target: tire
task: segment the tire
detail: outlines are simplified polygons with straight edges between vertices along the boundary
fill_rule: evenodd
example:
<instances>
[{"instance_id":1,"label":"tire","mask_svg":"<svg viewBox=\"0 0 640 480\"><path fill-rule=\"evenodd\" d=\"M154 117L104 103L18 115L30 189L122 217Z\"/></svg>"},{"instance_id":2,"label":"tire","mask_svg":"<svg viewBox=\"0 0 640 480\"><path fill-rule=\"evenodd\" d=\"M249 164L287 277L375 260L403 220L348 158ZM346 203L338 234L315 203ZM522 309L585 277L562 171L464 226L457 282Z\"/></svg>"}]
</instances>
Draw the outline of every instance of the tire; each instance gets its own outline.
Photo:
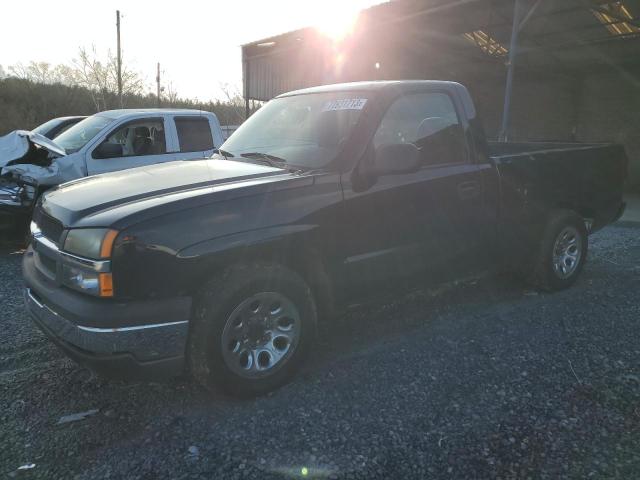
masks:
<instances>
[{"instance_id":1,"label":"tire","mask_svg":"<svg viewBox=\"0 0 640 480\"><path fill-rule=\"evenodd\" d=\"M588 249L588 234L582 217L570 210L559 210L551 214L543 233L539 250L530 277L530 282L537 288L547 291L558 291L570 287L577 279L584 266Z\"/></svg>"},{"instance_id":2,"label":"tire","mask_svg":"<svg viewBox=\"0 0 640 480\"><path fill-rule=\"evenodd\" d=\"M314 340L317 320L316 306L310 289L299 275L280 265L258 263L232 267L206 284L196 299L188 348L188 355L191 372L196 380L209 390L220 391L236 396L247 397L260 395L276 389L285 383L294 375L308 353Z\"/></svg>"}]
</instances>

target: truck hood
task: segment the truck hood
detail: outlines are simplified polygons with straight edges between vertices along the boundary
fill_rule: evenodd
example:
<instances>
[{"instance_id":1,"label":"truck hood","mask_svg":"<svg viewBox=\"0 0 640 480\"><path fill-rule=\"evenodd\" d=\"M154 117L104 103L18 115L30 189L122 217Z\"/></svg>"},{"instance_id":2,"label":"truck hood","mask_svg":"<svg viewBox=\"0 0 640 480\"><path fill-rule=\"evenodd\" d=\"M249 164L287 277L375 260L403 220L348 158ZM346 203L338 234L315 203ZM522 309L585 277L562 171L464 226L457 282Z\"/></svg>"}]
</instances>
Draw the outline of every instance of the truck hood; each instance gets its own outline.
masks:
<instances>
[{"instance_id":1,"label":"truck hood","mask_svg":"<svg viewBox=\"0 0 640 480\"><path fill-rule=\"evenodd\" d=\"M217 189L236 189L262 181L274 180L295 176L284 169L229 160L213 159L192 161L177 161L136 168L84 178L63 184L43 196L42 209L49 215L62 221L65 226L85 226L86 221L92 224L98 219L89 219L107 211L111 212L113 220L160 204L169 203L183 198L211 194ZM82 225L76 225L81 220Z\"/></svg>"},{"instance_id":2,"label":"truck hood","mask_svg":"<svg viewBox=\"0 0 640 480\"><path fill-rule=\"evenodd\" d=\"M54 142L40 134L34 132L23 130L16 130L4 136L0 137L0 167L6 166L17 161L24 160L28 163L28 159L24 158L30 151L31 145L44 149L55 156L63 156L67 153Z\"/></svg>"}]
</instances>

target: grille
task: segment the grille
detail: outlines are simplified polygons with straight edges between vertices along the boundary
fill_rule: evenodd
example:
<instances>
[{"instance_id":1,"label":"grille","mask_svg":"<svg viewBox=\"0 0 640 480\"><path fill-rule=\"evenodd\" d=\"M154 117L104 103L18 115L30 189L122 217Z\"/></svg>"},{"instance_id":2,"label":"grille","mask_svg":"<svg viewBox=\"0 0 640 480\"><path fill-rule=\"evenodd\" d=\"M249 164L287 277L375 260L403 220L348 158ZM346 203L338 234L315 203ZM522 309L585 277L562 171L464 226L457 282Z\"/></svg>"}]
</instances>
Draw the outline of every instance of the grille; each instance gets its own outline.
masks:
<instances>
[{"instance_id":1,"label":"grille","mask_svg":"<svg viewBox=\"0 0 640 480\"><path fill-rule=\"evenodd\" d=\"M37 260L36 265L39 270L48 277L55 280L56 274L56 262L51 258L45 255L36 252L36 256Z\"/></svg>"},{"instance_id":2,"label":"grille","mask_svg":"<svg viewBox=\"0 0 640 480\"><path fill-rule=\"evenodd\" d=\"M55 260L43 255L42 256L41 254L40 259L44 266L53 273L55 273L56 269L56 264Z\"/></svg>"},{"instance_id":3,"label":"grille","mask_svg":"<svg viewBox=\"0 0 640 480\"><path fill-rule=\"evenodd\" d=\"M34 220L37 225L44 236L59 245L60 238L63 232L63 226L61 222L41 212L41 210L37 210L34 215Z\"/></svg>"}]
</instances>

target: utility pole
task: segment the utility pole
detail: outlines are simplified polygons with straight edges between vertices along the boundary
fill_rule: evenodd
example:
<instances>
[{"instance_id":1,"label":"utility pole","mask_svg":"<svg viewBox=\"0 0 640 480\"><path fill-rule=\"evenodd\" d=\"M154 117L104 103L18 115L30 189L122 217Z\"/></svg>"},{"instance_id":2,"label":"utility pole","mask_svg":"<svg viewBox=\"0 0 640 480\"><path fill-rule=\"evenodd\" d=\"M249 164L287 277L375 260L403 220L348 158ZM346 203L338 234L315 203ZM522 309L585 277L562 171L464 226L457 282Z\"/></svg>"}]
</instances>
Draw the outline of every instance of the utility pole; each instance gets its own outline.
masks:
<instances>
[{"instance_id":1,"label":"utility pole","mask_svg":"<svg viewBox=\"0 0 640 480\"><path fill-rule=\"evenodd\" d=\"M251 112L250 107L250 101L249 99L250 93L249 80L250 82L249 73L249 63L245 58L243 62L244 86L245 112L245 120L249 118Z\"/></svg>"},{"instance_id":2,"label":"utility pole","mask_svg":"<svg viewBox=\"0 0 640 480\"><path fill-rule=\"evenodd\" d=\"M157 66L157 74L156 78L157 86L157 107L160 108L161 106L161 101L160 94L161 96L160 78L160 64L158 61Z\"/></svg>"},{"instance_id":3,"label":"utility pole","mask_svg":"<svg viewBox=\"0 0 640 480\"><path fill-rule=\"evenodd\" d=\"M118 91L118 95L120 104L120 108L123 108L122 83L122 69L121 50L120 27L120 11L117 9L116 14L117 38L117 69Z\"/></svg>"}]
</instances>

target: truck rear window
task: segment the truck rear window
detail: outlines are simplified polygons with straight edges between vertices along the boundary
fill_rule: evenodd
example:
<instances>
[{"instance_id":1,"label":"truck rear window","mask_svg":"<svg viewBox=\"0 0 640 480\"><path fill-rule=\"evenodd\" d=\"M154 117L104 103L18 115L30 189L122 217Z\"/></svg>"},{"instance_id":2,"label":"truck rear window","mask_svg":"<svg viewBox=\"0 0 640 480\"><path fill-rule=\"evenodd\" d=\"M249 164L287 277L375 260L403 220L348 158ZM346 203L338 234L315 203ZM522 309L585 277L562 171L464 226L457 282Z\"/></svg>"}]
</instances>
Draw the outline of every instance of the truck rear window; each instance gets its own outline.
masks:
<instances>
[{"instance_id":1,"label":"truck rear window","mask_svg":"<svg viewBox=\"0 0 640 480\"><path fill-rule=\"evenodd\" d=\"M214 148L214 143L209 122L206 117L176 117L175 121L180 148L180 152L185 152L206 151Z\"/></svg>"}]
</instances>

